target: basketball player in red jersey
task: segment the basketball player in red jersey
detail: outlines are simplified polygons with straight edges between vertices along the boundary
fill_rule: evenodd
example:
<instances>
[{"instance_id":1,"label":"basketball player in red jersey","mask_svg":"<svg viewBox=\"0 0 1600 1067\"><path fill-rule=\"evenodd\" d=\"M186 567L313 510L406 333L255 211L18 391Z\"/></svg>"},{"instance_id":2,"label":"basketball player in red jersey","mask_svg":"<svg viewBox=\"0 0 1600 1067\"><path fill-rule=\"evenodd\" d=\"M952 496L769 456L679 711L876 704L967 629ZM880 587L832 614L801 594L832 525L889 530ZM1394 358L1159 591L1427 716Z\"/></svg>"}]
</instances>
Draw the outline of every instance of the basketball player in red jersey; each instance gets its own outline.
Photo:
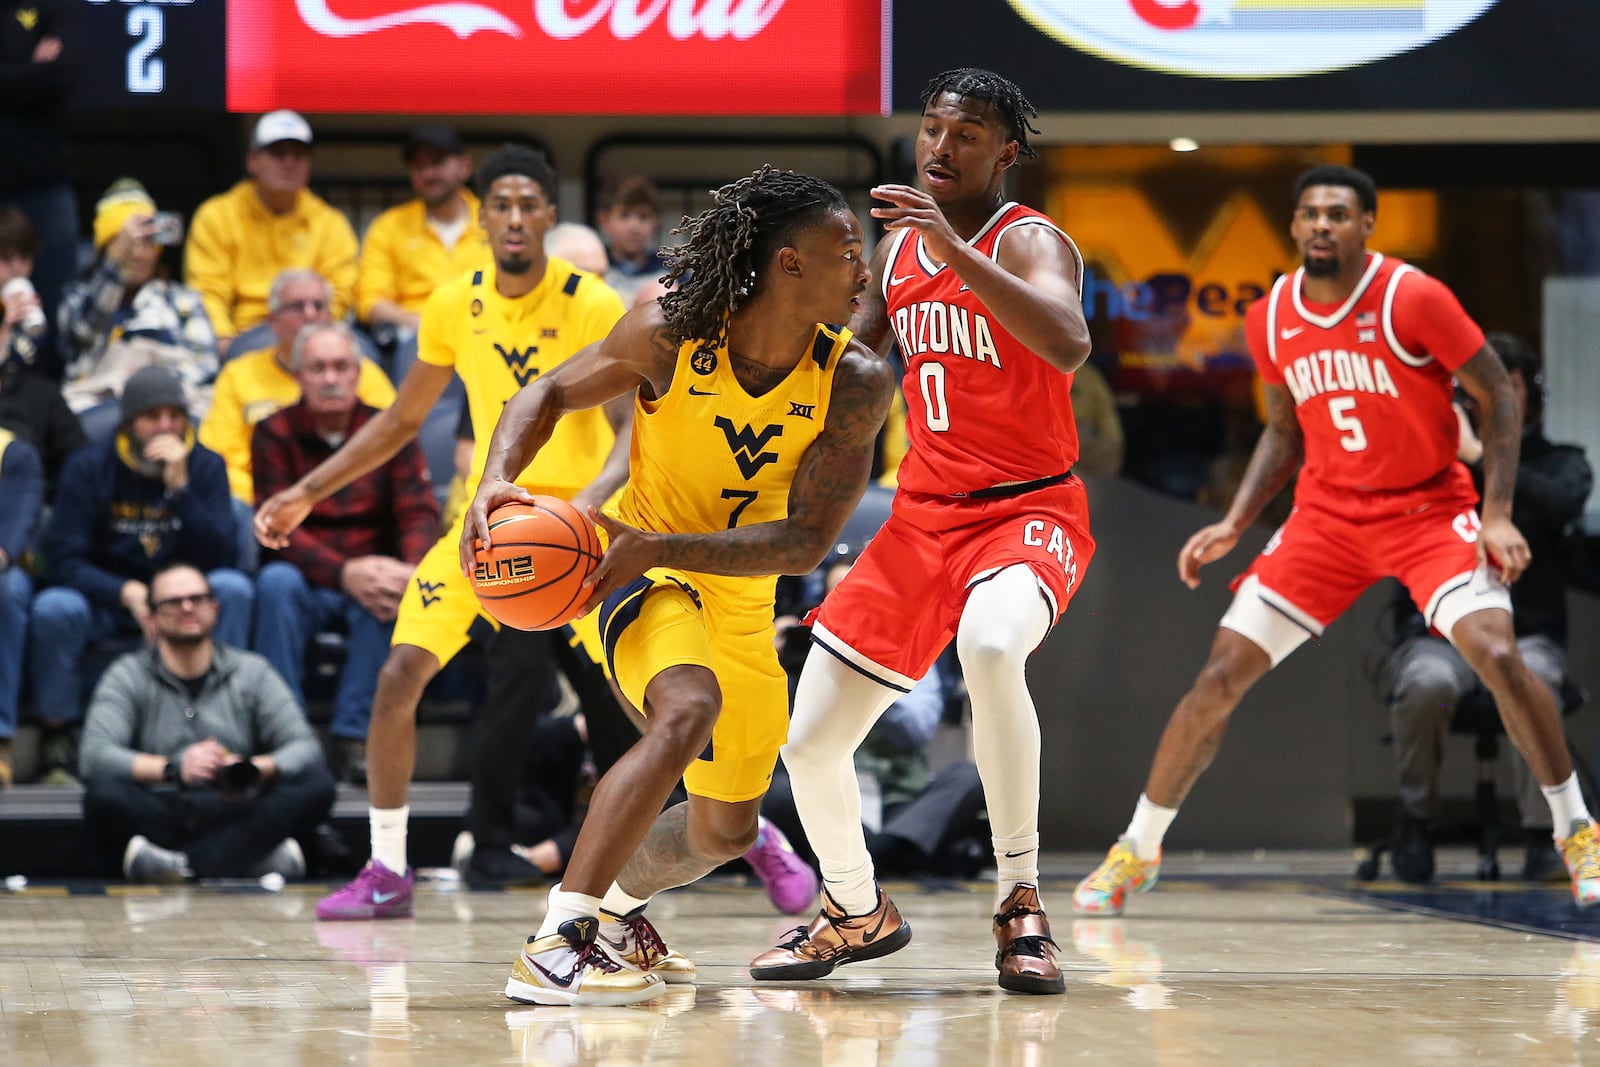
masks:
<instances>
[{"instance_id":1,"label":"basketball player in red jersey","mask_svg":"<svg viewBox=\"0 0 1600 1067\"><path fill-rule=\"evenodd\" d=\"M1238 582L1202 672L1171 715L1130 826L1102 863L1075 891L1074 908L1082 914L1119 915L1130 893L1149 889L1158 877L1163 835L1192 784L1211 761L1234 707L1253 684L1309 637L1319 636L1371 583L1390 575L1404 583L1434 630L1450 640L1496 699L1506 731L1543 787L1579 905L1600 901L1600 846L1573 773L1552 693L1525 666L1517 650L1507 587L1528 567L1529 547L1510 519L1521 432L1517 402L1501 361L1446 287L1415 268L1365 248L1375 222L1377 192L1371 177L1352 168L1322 165L1299 176L1291 231L1304 266L1283 278L1247 314L1247 338L1265 387L1269 421L1224 520L1198 531L1179 552L1178 576L1194 589L1202 566L1221 558L1299 467L1294 511ZM1484 479L1481 521L1471 476L1456 458L1459 430L1451 404L1453 375L1483 410Z\"/></svg>"},{"instance_id":2,"label":"basketball player in red jersey","mask_svg":"<svg viewBox=\"0 0 1600 1067\"><path fill-rule=\"evenodd\" d=\"M852 754L882 712L920 678L954 637L972 700L976 755L987 801L999 874L993 929L1001 987L1024 992L1061 993L1064 985L1037 890L1040 734L1024 666L1076 591L1093 552L1084 486L1071 472L1079 447L1069 397L1073 373L1090 353L1081 297L1082 261L1074 244L1049 218L1003 198L1005 172L1034 150L1028 145L1032 107L1013 83L986 70L962 69L939 74L926 88L915 156L921 189L889 184L872 190L888 232L873 256L877 291L851 324L860 338L880 352L896 341L905 361L908 444L891 518L813 618L813 645L799 681L785 756L796 804L823 872L825 891L821 914L750 965L756 980L821 978L839 964L884 956L910 941L910 928L878 887L864 839Z\"/></svg>"}]
</instances>

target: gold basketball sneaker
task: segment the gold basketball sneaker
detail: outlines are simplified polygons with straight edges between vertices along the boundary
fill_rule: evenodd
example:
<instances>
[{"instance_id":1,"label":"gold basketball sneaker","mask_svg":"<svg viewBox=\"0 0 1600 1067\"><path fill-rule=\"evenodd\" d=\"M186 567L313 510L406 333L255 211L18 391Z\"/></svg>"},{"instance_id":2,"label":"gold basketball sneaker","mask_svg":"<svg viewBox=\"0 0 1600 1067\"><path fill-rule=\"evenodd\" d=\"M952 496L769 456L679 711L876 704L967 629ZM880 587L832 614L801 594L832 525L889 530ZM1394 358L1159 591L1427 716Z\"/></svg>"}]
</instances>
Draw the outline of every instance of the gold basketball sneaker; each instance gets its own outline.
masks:
<instances>
[{"instance_id":1,"label":"gold basketball sneaker","mask_svg":"<svg viewBox=\"0 0 1600 1067\"><path fill-rule=\"evenodd\" d=\"M659 974L633 969L608 956L597 940L600 923L598 917L584 916L561 923L555 934L527 939L505 988L506 997L523 1003L553 1005L623 1005L648 1000L661 995L667 987Z\"/></svg>"},{"instance_id":2,"label":"gold basketball sneaker","mask_svg":"<svg viewBox=\"0 0 1600 1067\"><path fill-rule=\"evenodd\" d=\"M691 984L695 981L697 970L693 961L667 946L653 925L644 915L644 905L619 917L603 910L599 938L612 956L637 969L657 974L668 984Z\"/></svg>"}]
</instances>

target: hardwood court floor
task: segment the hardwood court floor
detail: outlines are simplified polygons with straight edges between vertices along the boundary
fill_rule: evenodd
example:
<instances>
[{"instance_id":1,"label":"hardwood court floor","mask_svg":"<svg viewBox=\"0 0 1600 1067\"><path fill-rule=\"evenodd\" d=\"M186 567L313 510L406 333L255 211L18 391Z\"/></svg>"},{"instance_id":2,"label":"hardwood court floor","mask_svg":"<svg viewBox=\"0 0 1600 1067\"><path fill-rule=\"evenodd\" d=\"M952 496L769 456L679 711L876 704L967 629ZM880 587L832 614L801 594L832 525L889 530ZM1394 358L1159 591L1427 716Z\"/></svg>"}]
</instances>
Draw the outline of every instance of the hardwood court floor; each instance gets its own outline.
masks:
<instances>
[{"instance_id":1,"label":"hardwood court floor","mask_svg":"<svg viewBox=\"0 0 1600 1067\"><path fill-rule=\"evenodd\" d=\"M1600 1065L1600 919L1576 913L1561 886L1446 884L1423 894L1395 886L1356 887L1345 878L1348 854L1305 861L1180 864L1122 920L1074 920L1066 906L1078 857L1045 882L1069 987L1065 997L1003 995L994 985L987 885L890 886L916 932L911 947L882 961L845 968L824 981L787 986L752 983L742 966L794 922L774 913L760 889L722 882L664 895L651 908L659 929L700 965L699 987L677 987L656 1003L624 1008L533 1008L501 998L509 962L543 906L543 892L473 893L423 886L414 921L318 925L311 916L320 885L273 893L247 888L109 889L45 886L0 896L0 1065L298 1065L605 1067L644 1063L682 1067L1041 1067L1048 1064L1437 1064Z\"/></svg>"}]
</instances>

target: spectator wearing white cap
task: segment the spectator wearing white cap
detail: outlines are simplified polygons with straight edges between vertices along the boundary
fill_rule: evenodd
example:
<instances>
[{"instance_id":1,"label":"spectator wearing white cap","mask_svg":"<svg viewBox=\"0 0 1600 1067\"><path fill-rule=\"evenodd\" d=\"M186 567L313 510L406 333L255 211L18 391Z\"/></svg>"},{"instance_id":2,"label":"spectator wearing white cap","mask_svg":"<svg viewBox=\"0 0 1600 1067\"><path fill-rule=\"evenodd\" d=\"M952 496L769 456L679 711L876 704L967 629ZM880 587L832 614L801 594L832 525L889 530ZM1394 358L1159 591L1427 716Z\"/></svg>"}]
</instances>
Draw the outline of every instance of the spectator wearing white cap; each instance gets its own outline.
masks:
<instances>
[{"instance_id":1,"label":"spectator wearing white cap","mask_svg":"<svg viewBox=\"0 0 1600 1067\"><path fill-rule=\"evenodd\" d=\"M351 308L356 280L357 241L351 225L342 213L308 190L312 131L304 118L294 111L280 110L263 115L257 122L245 159L248 178L202 204L194 216L185 251L186 281L201 293L224 359L233 337L268 318L268 293L273 279L282 271L294 267L312 269L328 280L334 293L333 315L340 318Z\"/></svg>"}]
</instances>

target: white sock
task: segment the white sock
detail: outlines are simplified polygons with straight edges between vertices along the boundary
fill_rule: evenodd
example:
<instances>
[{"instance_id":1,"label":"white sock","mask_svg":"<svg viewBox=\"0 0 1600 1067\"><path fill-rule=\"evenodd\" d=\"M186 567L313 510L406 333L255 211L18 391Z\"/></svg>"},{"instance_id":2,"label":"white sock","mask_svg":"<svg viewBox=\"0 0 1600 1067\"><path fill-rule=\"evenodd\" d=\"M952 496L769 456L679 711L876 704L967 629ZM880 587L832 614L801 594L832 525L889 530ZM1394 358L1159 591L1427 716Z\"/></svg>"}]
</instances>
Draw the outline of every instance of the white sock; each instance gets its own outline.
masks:
<instances>
[{"instance_id":1,"label":"white sock","mask_svg":"<svg viewBox=\"0 0 1600 1067\"><path fill-rule=\"evenodd\" d=\"M1576 821L1590 821L1591 817L1584 802L1575 772L1568 779L1556 786L1540 786L1552 813L1554 833L1558 840L1570 835L1572 824Z\"/></svg>"},{"instance_id":2,"label":"white sock","mask_svg":"<svg viewBox=\"0 0 1600 1067\"><path fill-rule=\"evenodd\" d=\"M997 871L995 910L999 911L1000 906L1019 882L1037 886L1039 881L1038 863L1039 847L1039 835L1035 833L1022 837L1001 839L997 837L992 839Z\"/></svg>"},{"instance_id":3,"label":"white sock","mask_svg":"<svg viewBox=\"0 0 1600 1067\"><path fill-rule=\"evenodd\" d=\"M1177 808L1162 807L1151 802L1142 792L1137 803L1135 812L1124 836L1133 842L1135 854L1141 862L1149 862L1159 858L1165 833L1178 812Z\"/></svg>"},{"instance_id":4,"label":"white sock","mask_svg":"<svg viewBox=\"0 0 1600 1067\"><path fill-rule=\"evenodd\" d=\"M602 906L601 898L584 894L565 892L559 882L549 891L547 911L536 936L543 937L555 934L561 924L571 919L598 916Z\"/></svg>"},{"instance_id":5,"label":"white sock","mask_svg":"<svg viewBox=\"0 0 1600 1067\"><path fill-rule=\"evenodd\" d=\"M830 877L824 879L824 887L827 893L846 915L855 916L870 914L877 907L878 893L874 870L869 861L866 866L850 871L841 872L838 879Z\"/></svg>"},{"instance_id":6,"label":"white sock","mask_svg":"<svg viewBox=\"0 0 1600 1067\"><path fill-rule=\"evenodd\" d=\"M852 755L879 716L900 694L851 668L826 651L813 647L807 658L796 690L787 746L781 751L791 778L795 805L819 864L827 893L848 915L869 914L877 905L876 879L861 824L861 798Z\"/></svg>"},{"instance_id":7,"label":"white sock","mask_svg":"<svg viewBox=\"0 0 1600 1067\"><path fill-rule=\"evenodd\" d=\"M394 873L403 874L407 871L407 830L409 811L409 805L391 809L369 808L369 817L372 857Z\"/></svg>"},{"instance_id":8,"label":"white sock","mask_svg":"<svg viewBox=\"0 0 1600 1067\"><path fill-rule=\"evenodd\" d=\"M636 909L641 908L648 904L650 898L638 898L630 895L621 889L618 883L613 882L605 895L600 907L608 914L619 918L628 914Z\"/></svg>"}]
</instances>

